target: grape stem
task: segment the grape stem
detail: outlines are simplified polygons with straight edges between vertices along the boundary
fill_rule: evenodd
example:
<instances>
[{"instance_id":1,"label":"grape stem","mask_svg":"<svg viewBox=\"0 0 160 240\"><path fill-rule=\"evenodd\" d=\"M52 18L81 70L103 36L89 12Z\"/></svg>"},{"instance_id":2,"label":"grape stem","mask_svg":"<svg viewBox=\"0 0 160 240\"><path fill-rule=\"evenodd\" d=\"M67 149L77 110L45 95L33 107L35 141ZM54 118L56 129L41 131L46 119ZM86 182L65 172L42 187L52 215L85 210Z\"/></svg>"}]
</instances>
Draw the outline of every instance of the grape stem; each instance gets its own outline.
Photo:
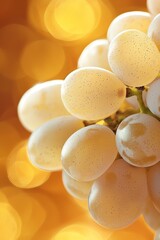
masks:
<instances>
[{"instance_id":1,"label":"grape stem","mask_svg":"<svg viewBox=\"0 0 160 240\"><path fill-rule=\"evenodd\" d=\"M149 113L150 111L145 105L143 101L142 94L142 93L144 89L144 87L137 88L135 87L128 87L127 90L127 97L134 96L138 97L137 98L138 104L139 104L139 108L141 113Z\"/></svg>"},{"instance_id":2,"label":"grape stem","mask_svg":"<svg viewBox=\"0 0 160 240\"><path fill-rule=\"evenodd\" d=\"M103 122L104 120L104 125L108 126L113 132L117 132L116 131L118 127L121 122L122 121L127 117L133 114L137 113L138 112L133 109L129 109L125 111L118 110L115 114L114 114L109 117L104 119Z\"/></svg>"},{"instance_id":3,"label":"grape stem","mask_svg":"<svg viewBox=\"0 0 160 240\"><path fill-rule=\"evenodd\" d=\"M156 115L154 115L144 103L143 99L142 94L144 90L147 90L147 87L143 86L144 87L127 87L127 92L126 97L135 96L137 97L137 100L139 105L139 109L141 113L144 113L152 116L159 120L160 120Z\"/></svg>"}]
</instances>

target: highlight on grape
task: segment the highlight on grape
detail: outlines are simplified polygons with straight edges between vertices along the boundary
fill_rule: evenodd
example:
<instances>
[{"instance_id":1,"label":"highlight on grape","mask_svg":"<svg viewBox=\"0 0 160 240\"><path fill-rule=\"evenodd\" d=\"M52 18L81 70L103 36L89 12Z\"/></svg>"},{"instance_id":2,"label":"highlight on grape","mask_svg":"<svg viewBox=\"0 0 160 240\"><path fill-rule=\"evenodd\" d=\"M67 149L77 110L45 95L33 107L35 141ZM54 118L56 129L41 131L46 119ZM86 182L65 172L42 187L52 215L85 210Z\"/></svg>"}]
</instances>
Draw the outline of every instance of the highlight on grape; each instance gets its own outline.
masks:
<instances>
[{"instance_id":1,"label":"highlight on grape","mask_svg":"<svg viewBox=\"0 0 160 240\"><path fill-rule=\"evenodd\" d=\"M77 1L67 0L63 1L39 1L31 2L30 8L34 8L40 14L37 18L41 24L37 26L33 11L28 15L29 21L35 26L37 32L32 43L29 37L19 59L19 67L16 73L16 81L27 74L30 79L35 78L34 84L26 83L26 90L20 98L17 108L17 113L21 125L14 120L17 129L24 128L27 132L23 133L27 140L19 141L18 129L15 133L11 131L11 142L17 141L15 147L13 143L3 151L4 157L9 148L10 151L5 166L10 183L19 188L30 190L30 203L25 203L30 211L28 214L19 207L17 213L13 207L17 200L20 203L26 193L22 190L18 189L15 197L12 188L4 188L0 197L0 210L8 223L10 234L16 239L27 239L28 228L24 226L29 224L29 217L34 217L38 211L40 218L31 229L31 238L41 226L45 228L45 219L47 218L51 221L55 211L55 221L61 221L53 201L48 196L30 189L44 187L50 177L62 173L62 181L66 192L77 201L87 202L87 210L94 222L102 227L104 232L111 231L107 239L112 239L116 230L122 237L129 236L128 240L132 240L132 234L127 229L134 225L143 216L144 223L155 232L155 240L160 240L160 0L147 0L148 12L142 11L129 11L114 18L109 25L105 38L98 38L85 46L78 59L75 69L66 74L64 78L58 78L61 71L66 71L65 66L68 56L68 51L72 42L80 41L88 36L92 31L96 31L102 19L100 13L104 5L97 0L93 5L88 1ZM49 239L62 239L66 231L71 240L73 236L78 239L87 235L94 240L94 234L89 231L90 226L80 227L77 223L71 227L66 226ZM70 10L73 5L74 21L66 21L62 13L66 8L65 16ZM84 15L77 20L78 10L84 4ZM48 205L51 210L51 214L43 209L44 204ZM5 58L8 53L0 49L0 54ZM11 29L4 29L5 35L10 34ZM33 34L24 28L25 32L24 36ZM39 57L39 51L42 51L44 60ZM39 33L43 34L44 38L38 40ZM57 201L61 202L61 194L59 194ZM8 236L4 232L5 240L9 240ZM137 239L143 239L133 232ZM87 12L91 20L86 23L88 17ZM97 232L98 240L102 237ZM83 229L81 237L79 229ZM25 235L21 234L24 227ZM8 129L11 123L8 119ZM40 239L45 239L46 233ZM5 224L2 231L6 231ZM55 44L50 40L54 38ZM63 47L63 41L67 42ZM54 192L54 187L55 181L52 187ZM43 9L39 9L42 4ZM3 124L1 128L3 133Z\"/></svg>"}]
</instances>

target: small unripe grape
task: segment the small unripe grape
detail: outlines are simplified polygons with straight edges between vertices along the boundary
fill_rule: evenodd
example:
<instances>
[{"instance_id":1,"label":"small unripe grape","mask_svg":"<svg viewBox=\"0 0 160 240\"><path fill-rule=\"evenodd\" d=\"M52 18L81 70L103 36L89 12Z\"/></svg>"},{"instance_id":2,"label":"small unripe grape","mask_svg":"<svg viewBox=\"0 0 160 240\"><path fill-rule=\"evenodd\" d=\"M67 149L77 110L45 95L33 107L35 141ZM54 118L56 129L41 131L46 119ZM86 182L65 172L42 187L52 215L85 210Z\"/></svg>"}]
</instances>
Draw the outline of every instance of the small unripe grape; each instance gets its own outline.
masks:
<instances>
[{"instance_id":1,"label":"small unripe grape","mask_svg":"<svg viewBox=\"0 0 160 240\"><path fill-rule=\"evenodd\" d=\"M157 164L151 167L147 173L148 185L148 187L151 199L152 200L155 207L160 214L160 183L159 185L160 179L160 162L157 163ZM160 161L160 158L159 159Z\"/></svg>"},{"instance_id":2,"label":"small unripe grape","mask_svg":"<svg viewBox=\"0 0 160 240\"><path fill-rule=\"evenodd\" d=\"M129 12L126 12L116 17L111 23L108 29L107 36L108 40L110 41L118 34L123 31L130 29L134 29L139 30L145 33L147 33L148 27L151 21L151 16L149 13L141 11L133 11Z\"/></svg>"},{"instance_id":3,"label":"small unripe grape","mask_svg":"<svg viewBox=\"0 0 160 240\"><path fill-rule=\"evenodd\" d=\"M96 120L103 119L109 116L118 110L125 98L126 92L126 88L124 84L111 72L101 68L91 67L87 67L85 68L81 68L72 72L68 75L63 83L61 91L62 100L66 108L70 113L78 118L85 120Z\"/></svg>"},{"instance_id":4,"label":"small unripe grape","mask_svg":"<svg viewBox=\"0 0 160 240\"><path fill-rule=\"evenodd\" d=\"M103 174L111 165L116 158L117 152L115 141L115 136L112 130L105 126L97 125L92 125L79 130L74 133L66 142L63 147L62 152L62 164L65 170L70 176L79 181L91 181L97 178Z\"/></svg>"},{"instance_id":5,"label":"small unripe grape","mask_svg":"<svg viewBox=\"0 0 160 240\"><path fill-rule=\"evenodd\" d=\"M93 181L89 182L81 182L77 181L69 176L65 171L63 171L62 176L63 183L65 188L69 194L75 198L77 198L81 200L86 200L88 198L91 187L93 183Z\"/></svg>"},{"instance_id":6,"label":"small unripe grape","mask_svg":"<svg viewBox=\"0 0 160 240\"><path fill-rule=\"evenodd\" d=\"M160 53L155 43L144 33L140 31L136 30L127 30L121 33L120 33L114 38L110 44L109 48L108 57L109 63L112 70L126 85L137 87L146 85L152 82L158 75L160 68Z\"/></svg>"},{"instance_id":7,"label":"small unripe grape","mask_svg":"<svg viewBox=\"0 0 160 240\"><path fill-rule=\"evenodd\" d=\"M160 123L158 120L151 116L146 114L138 113L139 114L135 114L131 115L123 120L118 127L116 134L116 141L118 150L120 154L123 158L124 160L133 165L139 167L148 167L153 165L159 162L160 156L160 149L159 145L160 141Z\"/></svg>"},{"instance_id":8,"label":"small unripe grape","mask_svg":"<svg viewBox=\"0 0 160 240\"><path fill-rule=\"evenodd\" d=\"M62 102L61 97L61 86L63 82L62 80L51 80L53 81L49 81L38 84L29 89L27 92L25 92L20 101L18 107L18 115L20 120L22 124L27 130L32 131L34 130L41 125L49 120L60 116L67 115L69 114L65 108Z\"/></svg>"},{"instance_id":9,"label":"small unripe grape","mask_svg":"<svg viewBox=\"0 0 160 240\"><path fill-rule=\"evenodd\" d=\"M75 132L81 128L85 126L84 125L82 121L72 116L62 116L57 118L56 118L45 123L34 131L31 136L28 143L28 153L30 162L36 167L41 169L43 170L52 171L56 171L61 169L62 168L61 159L61 151L64 144L69 137Z\"/></svg>"},{"instance_id":10,"label":"small unripe grape","mask_svg":"<svg viewBox=\"0 0 160 240\"><path fill-rule=\"evenodd\" d=\"M150 84L148 91L147 92L146 100L147 104L147 105L151 112L157 116L160 117L160 90L159 92L160 86L160 78L159 78L155 80Z\"/></svg>"},{"instance_id":11,"label":"small unripe grape","mask_svg":"<svg viewBox=\"0 0 160 240\"><path fill-rule=\"evenodd\" d=\"M148 29L148 35L155 43L159 50L160 50L160 27L159 29L160 23L160 14L158 14L152 21Z\"/></svg>"},{"instance_id":12,"label":"small unripe grape","mask_svg":"<svg viewBox=\"0 0 160 240\"><path fill-rule=\"evenodd\" d=\"M107 228L112 229L121 229L126 227L134 222L141 214L144 208L144 202L146 201L147 193L147 185L146 172L144 168L136 168L130 165L121 159L117 159L113 164L102 176L93 183L89 197L89 210L91 215L96 222L101 225Z\"/></svg>"},{"instance_id":13,"label":"small unripe grape","mask_svg":"<svg viewBox=\"0 0 160 240\"><path fill-rule=\"evenodd\" d=\"M105 39L99 39L92 42L87 46L85 47L80 56L78 60L78 68L85 67L98 67L103 68L107 70L111 70L108 61L108 50L109 44L107 40Z\"/></svg>"}]
</instances>

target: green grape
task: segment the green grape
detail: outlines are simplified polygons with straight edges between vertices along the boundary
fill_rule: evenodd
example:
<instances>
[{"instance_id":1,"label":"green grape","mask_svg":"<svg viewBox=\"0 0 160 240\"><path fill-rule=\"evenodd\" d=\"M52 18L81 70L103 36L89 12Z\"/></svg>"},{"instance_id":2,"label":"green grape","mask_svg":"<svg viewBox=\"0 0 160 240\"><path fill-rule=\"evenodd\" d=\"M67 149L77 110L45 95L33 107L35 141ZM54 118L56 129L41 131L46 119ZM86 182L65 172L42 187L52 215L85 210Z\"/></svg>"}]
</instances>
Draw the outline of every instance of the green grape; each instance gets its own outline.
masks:
<instances>
[{"instance_id":1,"label":"green grape","mask_svg":"<svg viewBox=\"0 0 160 240\"><path fill-rule=\"evenodd\" d=\"M130 12L126 12L116 17L111 23L108 29L107 36L108 40L110 41L118 34L123 31L130 29L136 29L141 31L145 33L147 33L148 28L151 21L151 14L141 11L132 11Z\"/></svg>"},{"instance_id":2,"label":"green grape","mask_svg":"<svg viewBox=\"0 0 160 240\"><path fill-rule=\"evenodd\" d=\"M61 159L61 151L64 144L67 139L76 131L83 127L84 125L82 121L72 116L62 116L57 118L56 118L45 123L40 127L33 132L29 140L28 145L28 153L30 162L36 167L41 169L43 170L52 171L56 171L61 169L62 168Z\"/></svg>"},{"instance_id":3,"label":"green grape","mask_svg":"<svg viewBox=\"0 0 160 240\"><path fill-rule=\"evenodd\" d=\"M111 165L115 159L117 154L117 150L115 140L115 136L111 129L107 127L99 125L92 125L79 130L74 133L66 142L63 147L62 152L62 164L66 172L73 178L79 181L91 181L97 178L103 174Z\"/></svg>"},{"instance_id":4,"label":"green grape","mask_svg":"<svg viewBox=\"0 0 160 240\"><path fill-rule=\"evenodd\" d=\"M118 127L116 134L116 141L118 150L120 154L123 158L124 160L133 165L139 167L148 167L153 165L157 163L160 159L160 149L159 145L160 139L160 123L158 120L151 116L146 114L140 113L135 114L131 115L123 120Z\"/></svg>"},{"instance_id":5,"label":"green grape","mask_svg":"<svg viewBox=\"0 0 160 240\"><path fill-rule=\"evenodd\" d=\"M109 44L107 40L105 39L99 39L92 42L87 46L84 49L79 57L78 62L78 66L79 68L84 67L98 67L103 68L107 70L111 70L109 65L107 56L108 54L108 50Z\"/></svg>"},{"instance_id":6,"label":"green grape","mask_svg":"<svg viewBox=\"0 0 160 240\"><path fill-rule=\"evenodd\" d=\"M116 36L111 42L109 47L108 56L109 63L112 70L126 85L137 87L149 84L156 78L159 72L160 68L160 54L158 49L153 41L144 33L140 31L136 30L126 30Z\"/></svg>"},{"instance_id":7,"label":"green grape","mask_svg":"<svg viewBox=\"0 0 160 240\"><path fill-rule=\"evenodd\" d=\"M63 115L67 115L69 114L65 108L62 102L61 97L61 86L63 82L62 80L51 80L53 81L49 81L35 85L26 92L24 94L20 100L19 104L18 105L18 115L21 122L24 127L28 130L32 132L33 131L38 127L49 120Z\"/></svg>"},{"instance_id":8,"label":"green grape","mask_svg":"<svg viewBox=\"0 0 160 240\"><path fill-rule=\"evenodd\" d=\"M151 199L152 200L155 207L160 214L160 183L159 185L160 179L160 162L157 163L157 164L150 168L148 172L147 171L148 187ZM160 158L159 159L160 161Z\"/></svg>"},{"instance_id":9,"label":"green grape","mask_svg":"<svg viewBox=\"0 0 160 240\"><path fill-rule=\"evenodd\" d=\"M109 116L118 110L125 98L126 93L126 89L124 84L111 72L101 68L91 67L87 67L85 68L81 68L76 70L72 72L68 75L63 83L61 91L62 100L66 108L70 113L78 118L85 120L97 120L102 119Z\"/></svg>"},{"instance_id":10,"label":"green grape","mask_svg":"<svg viewBox=\"0 0 160 240\"><path fill-rule=\"evenodd\" d=\"M75 198L77 198L81 200L86 200L88 198L91 187L93 183L93 181L87 182L81 182L77 181L69 176L65 171L63 171L62 176L63 183L65 188L69 194Z\"/></svg>"},{"instance_id":11,"label":"green grape","mask_svg":"<svg viewBox=\"0 0 160 240\"><path fill-rule=\"evenodd\" d=\"M148 29L148 35L155 43L159 50L160 50L160 27L159 29L160 23L160 14L158 14L152 21Z\"/></svg>"},{"instance_id":12,"label":"green grape","mask_svg":"<svg viewBox=\"0 0 160 240\"><path fill-rule=\"evenodd\" d=\"M160 78L156 79L151 83L147 92L146 98L146 102L148 107L152 113L159 117L160 117L160 90L159 92L160 86Z\"/></svg>"},{"instance_id":13,"label":"green grape","mask_svg":"<svg viewBox=\"0 0 160 240\"><path fill-rule=\"evenodd\" d=\"M91 215L96 222L101 225L107 228L112 229L121 229L126 227L131 224L140 216L143 211L144 207L144 203L147 197L147 185L146 172L144 168L136 168L130 165L121 159L117 159L113 164L100 178L95 181L91 189L89 197L89 210Z\"/></svg>"}]
</instances>

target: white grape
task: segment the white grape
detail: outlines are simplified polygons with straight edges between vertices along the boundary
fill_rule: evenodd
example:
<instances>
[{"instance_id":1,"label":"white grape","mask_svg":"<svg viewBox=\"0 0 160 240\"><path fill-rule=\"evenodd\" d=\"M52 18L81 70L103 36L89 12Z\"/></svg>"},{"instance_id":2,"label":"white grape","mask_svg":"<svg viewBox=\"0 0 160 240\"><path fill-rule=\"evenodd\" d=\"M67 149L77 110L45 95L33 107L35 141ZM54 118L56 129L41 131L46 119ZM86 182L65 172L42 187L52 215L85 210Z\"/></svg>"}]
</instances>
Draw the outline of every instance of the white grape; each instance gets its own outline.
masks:
<instances>
[{"instance_id":1,"label":"white grape","mask_svg":"<svg viewBox=\"0 0 160 240\"><path fill-rule=\"evenodd\" d=\"M154 42L144 33L140 31L136 30L126 30L115 37L111 42L109 47L108 58L110 66L113 72L127 85L137 87L145 85L151 83L157 76L159 72L160 68L160 53Z\"/></svg>"},{"instance_id":2,"label":"white grape","mask_svg":"<svg viewBox=\"0 0 160 240\"><path fill-rule=\"evenodd\" d=\"M153 204L153 203L149 197L148 198L145 209L143 215L146 222L153 230L157 230L160 229L160 212L157 211Z\"/></svg>"},{"instance_id":3,"label":"white grape","mask_svg":"<svg viewBox=\"0 0 160 240\"><path fill-rule=\"evenodd\" d=\"M116 134L116 141L118 150L123 159L129 163L135 166L142 167L147 167L151 166L155 164L159 161L160 157L160 149L159 145L160 141L160 123L158 120L151 116L146 114L138 113L136 114L131 115L123 120L118 127Z\"/></svg>"},{"instance_id":4,"label":"white grape","mask_svg":"<svg viewBox=\"0 0 160 240\"><path fill-rule=\"evenodd\" d=\"M158 15L156 14L160 13L160 4L159 0L147 0L147 7L150 13L154 15Z\"/></svg>"},{"instance_id":5,"label":"white grape","mask_svg":"<svg viewBox=\"0 0 160 240\"><path fill-rule=\"evenodd\" d=\"M149 108L152 113L159 117L160 117L160 78L159 78L157 79L156 79L151 83L147 92L146 100L148 108Z\"/></svg>"},{"instance_id":6,"label":"white grape","mask_svg":"<svg viewBox=\"0 0 160 240\"><path fill-rule=\"evenodd\" d=\"M160 26L159 28L160 24L160 14L158 14L152 21L148 29L148 35L155 43L159 50L160 50Z\"/></svg>"},{"instance_id":7,"label":"white grape","mask_svg":"<svg viewBox=\"0 0 160 240\"><path fill-rule=\"evenodd\" d=\"M103 68L107 70L111 70L108 61L108 50L109 44L107 40L105 39L99 39L92 42L87 46L85 47L80 56L78 60L78 68L85 67L98 67Z\"/></svg>"},{"instance_id":8,"label":"white grape","mask_svg":"<svg viewBox=\"0 0 160 240\"><path fill-rule=\"evenodd\" d=\"M62 176L63 184L68 193L75 198L77 198L81 200L86 200L88 198L91 187L93 183L93 181L87 182L81 182L77 181L69 176L65 171L63 171Z\"/></svg>"},{"instance_id":9,"label":"white grape","mask_svg":"<svg viewBox=\"0 0 160 240\"><path fill-rule=\"evenodd\" d=\"M61 159L61 151L64 144L67 139L75 132L84 126L82 121L75 118L76 117L70 116L62 116L57 118L56 118L45 123L40 127L33 132L29 140L28 145L28 151L29 159L34 166L43 170L52 171L56 171L61 169L62 168Z\"/></svg>"},{"instance_id":10,"label":"white grape","mask_svg":"<svg viewBox=\"0 0 160 240\"><path fill-rule=\"evenodd\" d=\"M115 159L117 154L115 139L115 135L112 130L105 126L97 125L92 125L79 130L72 135L66 142L63 147L62 152L62 164L66 172L73 178L79 181L91 181L97 178L103 174L111 165Z\"/></svg>"},{"instance_id":11,"label":"white grape","mask_svg":"<svg viewBox=\"0 0 160 240\"><path fill-rule=\"evenodd\" d=\"M160 183L159 185L160 181L160 162L157 163L157 164L150 168L148 172L147 173L148 183L148 187L151 199L152 200L155 207L160 214ZM160 158L159 159L160 161Z\"/></svg>"},{"instance_id":12,"label":"white grape","mask_svg":"<svg viewBox=\"0 0 160 240\"><path fill-rule=\"evenodd\" d=\"M160 227L158 231L156 231L156 234L154 240L160 240Z\"/></svg>"},{"instance_id":13,"label":"white grape","mask_svg":"<svg viewBox=\"0 0 160 240\"><path fill-rule=\"evenodd\" d=\"M117 159L113 164L100 178L95 181L91 189L89 197L89 210L91 215L96 222L101 225L107 228L112 229L119 229L124 228L133 223L141 214L144 208L144 202L146 201L147 193L147 188L146 173L144 168L136 168L130 165L121 159Z\"/></svg>"},{"instance_id":14,"label":"white grape","mask_svg":"<svg viewBox=\"0 0 160 240\"><path fill-rule=\"evenodd\" d=\"M78 118L85 120L97 120L105 118L117 111L123 102L125 98L126 92L126 88L124 84L111 72L101 68L91 67L87 67L85 68L81 68L72 72L68 75L63 83L61 91L62 100L66 108L70 113Z\"/></svg>"},{"instance_id":15,"label":"white grape","mask_svg":"<svg viewBox=\"0 0 160 240\"><path fill-rule=\"evenodd\" d=\"M148 28L151 21L151 16L149 13L141 11L130 11L132 12L127 12L123 13L115 18L111 23L108 29L107 36L108 40L110 41L118 34L123 31L130 29L136 29L141 31L147 33Z\"/></svg>"},{"instance_id":16,"label":"white grape","mask_svg":"<svg viewBox=\"0 0 160 240\"><path fill-rule=\"evenodd\" d=\"M62 80L51 80L53 81L49 81L38 84L29 89L27 92L25 92L20 101L18 107L18 115L21 122L24 127L31 132L44 123L51 119L64 115L69 115L62 102L61 97L61 86L63 82Z\"/></svg>"}]
</instances>

